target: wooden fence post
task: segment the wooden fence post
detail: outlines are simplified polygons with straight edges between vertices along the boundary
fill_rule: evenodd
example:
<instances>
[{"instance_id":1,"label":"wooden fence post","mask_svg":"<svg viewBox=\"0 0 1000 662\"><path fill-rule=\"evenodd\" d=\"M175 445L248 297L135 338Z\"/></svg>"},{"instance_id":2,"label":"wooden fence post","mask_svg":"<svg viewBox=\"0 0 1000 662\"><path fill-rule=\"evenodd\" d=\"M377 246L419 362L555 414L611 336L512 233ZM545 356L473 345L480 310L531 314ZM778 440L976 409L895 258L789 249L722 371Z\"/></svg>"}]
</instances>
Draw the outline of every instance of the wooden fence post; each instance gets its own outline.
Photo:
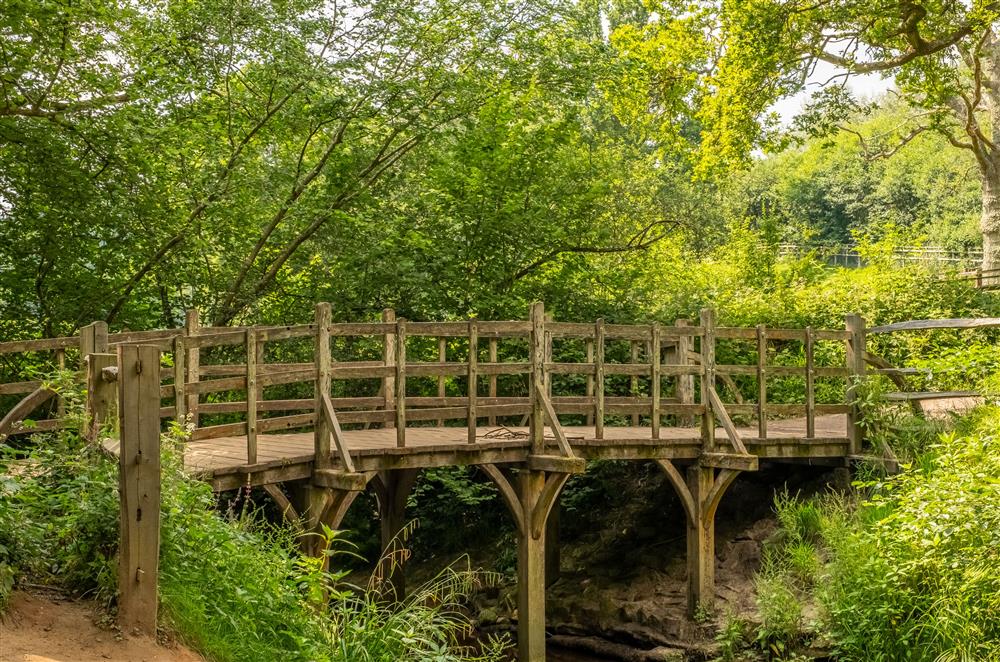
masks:
<instances>
[{"instance_id":1,"label":"wooden fence post","mask_svg":"<svg viewBox=\"0 0 1000 662\"><path fill-rule=\"evenodd\" d=\"M116 365L116 356L111 354L99 354L91 353L85 357L84 362L87 371L86 378L86 407L87 415L86 420L85 437L92 441L98 438L101 426L116 420L116 407L118 396L112 373L105 369L113 369Z\"/></svg>"},{"instance_id":2,"label":"wooden fence post","mask_svg":"<svg viewBox=\"0 0 1000 662\"><path fill-rule=\"evenodd\" d=\"M594 342L595 352L595 379L594 383L595 395L595 408L594 415L595 439L603 439L604 433L605 389L605 327L603 318L597 320L595 328L595 338Z\"/></svg>"},{"instance_id":3,"label":"wooden fence post","mask_svg":"<svg viewBox=\"0 0 1000 662\"><path fill-rule=\"evenodd\" d=\"M488 380L489 396L492 406L496 404L495 400L498 396L498 382L497 375L491 371ZM498 363L498 340L495 336L489 339L488 350L488 361L492 364ZM495 426L497 422L496 414L492 414L488 419L488 425Z\"/></svg>"},{"instance_id":4,"label":"wooden fence post","mask_svg":"<svg viewBox=\"0 0 1000 662\"><path fill-rule=\"evenodd\" d=\"M106 322L100 321L96 321L81 329L80 338L80 356L81 364L90 354L100 354L107 353L108 349L108 327Z\"/></svg>"},{"instance_id":5,"label":"wooden fence post","mask_svg":"<svg viewBox=\"0 0 1000 662\"><path fill-rule=\"evenodd\" d=\"M477 429L478 365L478 322L474 319L468 322L469 347L467 384L468 410L467 418L468 432L468 443L476 443Z\"/></svg>"},{"instance_id":6,"label":"wooden fence post","mask_svg":"<svg viewBox=\"0 0 1000 662\"><path fill-rule=\"evenodd\" d=\"M846 399L850 407L847 423L847 434L849 442L849 452L853 455L860 455L863 438L863 431L860 424L861 414L856 402L858 395L857 381L865 376L865 367L866 335L864 318L857 314L848 314L846 318L846 328L850 335L847 345L847 366L850 374L848 387L846 393Z\"/></svg>"},{"instance_id":7,"label":"wooden fence post","mask_svg":"<svg viewBox=\"0 0 1000 662\"><path fill-rule=\"evenodd\" d=\"M651 427L651 434L653 439L659 439L661 419L660 411L661 387L661 335L660 326L657 321L651 325L649 351L651 385L650 389L651 405L650 413Z\"/></svg>"},{"instance_id":8,"label":"wooden fence post","mask_svg":"<svg viewBox=\"0 0 1000 662\"><path fill-rule=\"evenodd\" d=\"M712 308L701 309L700 320L703 329L701 351L702 370L701 389L701 405L705 408L701 419L702 437L705 451L711 452L715 446L715 417L710 403L709 390L715 388L715 312Z\"/></svg>"},{"instance_id":9,"label":"wooden fence post","mask_svg":"<svg viewBox=\"0 0 1000 662\"><path fill-rule=\"evenodd\" d=\"M395 419L397 447L401 448L405 447L406 423L406 320L400 317L396 322L395 357L395 389L396 393L395 410Z\"/></svg>"},{"instance_id":10,"label":"wooden fence post","mask_svg":"<svg viewBox=\"0 0 1000 662\"><path fill-rule=\"evenodd\" d=\"M258 356L257 332L251 328L246 331L245 341L246 353L246 413L247 435L247 464L257 464L257 407L258 395L257 380L258 368L257 364ZM322 419L317 409L317 419Z\"/></svg>"},{"instance_id":11,"label":"wooden fence post","mask_svg":"<svg viewBox=\"0 0 1000 662\"><path fill-rule=\"evenodd\" d=\"M676 378L676 395L681 405L694 405L694 375L681 375ZM688 335L680 335L676 343L677 365L691 365L689 354L693 349L693 337ZM693 417L688 414L682 414L678 421L681 425L688 426L693 425ZM686 327L691 325L688 320L675 320L675 327Z\"/></svg>"},{"instance_id":12,"label":"wooden fence post","mask_svg":"<svg viewBox=\"0 0 1000 662\"><path fill-rule=\"evenodd\" d=\"M317 303L315 309L315 349L314 361L316 373L314 390L315 394L315 410L316 418L314 426L314 449L315 453L314 466L316 470L329 468L331 461L330 453L331 449L330 445L331 431L323 414L323 394L329 395L331 383L330 326L332 320L330 303Z\"/></svg>"},{"instance_id":13,"label":"wooden fence post","mask_svg":"<svg viewBox=\"0 0 1000 662\"><path fill-rule=\"evenodd\" d=\"M196 309L186 310L185 317L185 325L184 334L186 350L184 359L186 370L186 384L196 384L200 379L200 351L198 347L192 347L188 339L198 335L200 326L199 313ZM186 411L192 425L197 428L199 424L199 401L200 397L198 393L187 393Z\"/></svg>"},{"instance_id":14,"label":"wooden fence post","mask_svg":"<svg viewBox=\"0 0 1000 662\"><path fill-rule=\"evenodd\" d=\"M758 354L757 369L758 403L758 437L765 440L767 436L767 337L766 326L762 324L756 327L757 349Z\"/></svg>"},{"instance_id":15,"label":"wooden fence post","mask_svg":"<svg viewBox=\"0 0 1000 662\"><path fill-rule=\"evenodd\" d=\"M395 409L395 378L394 371L387 370L383 378L382 389L382 395L384 399L384 410L388 412ZM395 347L396 337L393 332L386 332L383 337L383 363L387 369L395 366L396 351ZM382 314L382 322L386 324L394 324L396 320L395 310L386 307ZM394 420L387 420L383 423L385 428L394 428Z\"/></svg>"},{"instance_id":16,"label":"wooden fence post","mask_svg":"<svg viewBox=\"0 0 1000 662\"><path fill-rule=\"evenodd\" d=\"M159 449L160 427L160 352L156 346L136 345L120 345L117 350L120 430L120 476L121 517L119 559L119 623L125 632L137 631L152 636L156 634L160 503L160 456Z\"/></svg>"},{"instance_id":17,"label":"wooden fence post","mask_svg":"<svg viewBox=\"0 0 1000 662\"><path fill-rule=\"evenodd\" d=\"M544 427L543 394L537 392L540 385L544 389L545 379L545 327L544 304L536 301L530 308L531 336L530 360L531 366L531 375L529 381L530 417L529 421L531 445L531 454L539 455L544 453Z\"/></svg>"}]
</instances>

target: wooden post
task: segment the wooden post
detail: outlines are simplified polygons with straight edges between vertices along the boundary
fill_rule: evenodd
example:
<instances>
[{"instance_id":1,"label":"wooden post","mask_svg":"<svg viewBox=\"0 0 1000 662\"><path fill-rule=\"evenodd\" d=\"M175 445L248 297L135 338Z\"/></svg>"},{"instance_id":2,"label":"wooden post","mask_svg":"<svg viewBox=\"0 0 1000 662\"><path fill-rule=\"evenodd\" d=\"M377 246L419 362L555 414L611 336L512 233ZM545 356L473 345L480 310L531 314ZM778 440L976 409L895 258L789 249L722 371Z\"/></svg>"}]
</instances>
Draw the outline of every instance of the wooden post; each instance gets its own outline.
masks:
<instances>
[{"instance_id":1,"label":"wooden post","mask_svg":"<svg viewBox=\"0 0 1000 662\"><path fill-rule=\"evenodd\" d=\"M401 448L405 447L406 409L406 319L399 318L396 323L395 366L395 388L396 392L395 419L397 446Z\"/></svg>"},{"instance_id":2,"label":"wooden post","mask_svg":"<svg viewBox=\"0 0 1000 662\"><path fill-rule=\"evenodd\" d=\"M694 375L682 375L677 377L676 388L676 395L681 405L694 405ZM693 350L693 336L680 335L677 342L677 364L682 365L690 365L689 353ZM693 424L693 416L686 414L679 416L679 424L689 426ZM675 327L686 327L690 325L688 320L676 320Z\"/></svg>"},{"instance_id":3,"label":"wooden post","mask_svg":"<svg viewBox=\"0 0 1000 662\"><path fill-rule=\"evenodd\" d=\"M97 439L102 426L116 421L117 389L113 380L109 379L104 369L116 367L116 356L111 354L97 354L91 353L84 358L84 364L86 368L86 384L87 388L86 407L87 414L85 432L85 437L92 441Z\"/></svg>"},{"instance_id":4,"label":"wooden post","mask_svg":"<svg viewBox=\"0 0 1000 662\"><path fill-rule=\"evenodd\" d=\"M117 350L120 428L120 486L121 512L119 563L119 622L125 632L137 630L152 637L156 634L160 503L160 460L159 447L160 425L159 413L160 401L159 349L154 346L120 345Z\"/></svg>"},{"instance_id":5,"label":"wooden post","mask_svg":"<svg viewBox=\"0 0 1000 662\"><path fill-rule=\"evenodd\" d=\"M330 325L332 321L332 313L330 304L320 302L315 306L315 339L314 360L316 372L314 390L315 403L314 444L314 469L327 469L332 465L331 452L331 431L323 413L322 395L330 393L331 377Z\"/></svg>"},{"instance_id":6,"label":"wooden post","mask_svg":"<svg viewBox=\"0 0 1000 662\"><path fill-rule=\"evenodd\" d=\"M175 404L175 420L182 424L184 423L187 413L186 379L185 374L185 360L184 337L178 336L174 339L173 346L174 361L173 372L174 400Z\"/></svg>"},{"instance_id":7,"label":"wooden post","mask_svg":"<svg viewBox=\"0 0 1000 662\"><path fill-rule=\"evenodd\" d=\"M594 398L595 392L595 377L593 373L588 373L586 377L586 394L589 402ZM585 342L586 362L593 365L595 361L594 352L594 339L587 339ZM587 412L586 423L589 426L594 425L594 410Z\"/></svg>"},{"instance_id":8,"label":"wooden post","mask_svg":"<svg viewBox=\"0 0 1000 662\"><path fill-rule=\"evenodd\" d=\"M650 414L652 439L659 439L661 418L660 411L661 379L661 340L659 323L653 323L650 332L649 358L651 365L651 410Z\"/></svg>"},{"instance_id":9,"label":"wooden post","mask_svg":"<svg viewBox=\"0 0 1000 662\"><path fill-rule=\"evenodd\" d=\"M246 413L247 435L247 464L257 464L257 403L258 399L257 376L257 334L252 328L247 330L245 342L246 352ZM316 430L320 429L319 423L322 418L317 408L317 421ZM326 334L328 341L329 333L327 329Z\"/></svg>"},{"instance_id":10,"label":"wooden post","mask_svg":"<svg viewBox=\"0 0 1000 662\"><path fill-rule=\"evenodd\" d=\"M848 414L847 429L850 451L853 456L861 453L863 438L863 431L860 424L861 413L856 403L858 393L857 382L864 377L866 368L864 357L866 349L866 335L864 319L859 315L850 313L846 318L846 329L850 334L850 338L847 342L847 366L850 374L846 397L850 409Z\"/></svg>"},{"instance_id":11,"label":"wooden post","mask_svg":"<svg viewBox=\"0 0 1000 662\"><path fill-rule=\"evenodd\" d=\"M405 547L399 536L406 524L405 514L408 497L419 474L419 469L399 469L379 472L377 478L382 489L375 489L378 502L380 525L381 548L382 552L379 571L383 582L387 582L392 591L391 602L399 603L405 599L406 592L404 564Z\"/></svg>"},{"instance_id":12,"label":"wooden post","mask_svg":"<svg viewBox=\"0 0 1000 662\"><path fill-rule=\"evenodd\" d=\"M185 342L188 347L185 360L187 378L185 384L196 384L200 379L200 349L192 346ZM197 336L200 328L199 313L196 309L186 310L184 335L185 339ZM186 411L194 428L199 426L199 393L189 393L187 397Z\"/></svg>"},{"instance_id":13,"label":"wooden post","mask_svg":"<svg viewBox=\"0 0 1000 662\"><path fill-rule=\"evenodd\" d=\"M478 327L475 320L470 320L468 327L469 343L468 370L468 386L467 390L468 404L467 424L468 428L468 443L475 443L477 434L477 408L478 386Z\"/></svg>"},{"instance_id":14,"label":"wooden post","mask_svg":"<svg viewBox=\"0 0 1000 662\"><path fill-rule=\"evenodd\" d=\"M55 352L55 356L57 369L61 371L65 369L65 358L66 354L65 349L57 349ZM57 394L56 397L57 407L56 412L58 418L62 418L65 414L65 401L61 394Z\"/></svg>"},{"instance_id":15,"label":"wooden post","mask_svg":"<svg viewBox=\"0 0 1000 662\"><path fill-rule=\"evenodd\" d=\"M80 358L82 363L87 356L91 354L100 354L108 352L108 327L105 321L96 321L81 329L80 338Z\"/></svg>"},{"instance_id":16,"label":"wooden post","mask_svg":"<svg viewBox=\"0 0 1000 662\"><path fill-rule=\"evenodd\" d=\"M518 547L518 660L522 662L543 662L545 658L545 549L546 535L534 537L530 521L545 487L545 473L540 471L521 471L519 477L521 510L526 516L525 530L519 534Z\"/></svg>"},{"instance_id":17,"label":"wooden post","mask_svg":"<svg viewBox=\"0 0 1000 662\"><path fill-rule=\"evenodd\" d=\"M766 409L767 393L767 337L765 325L761 324L756 327L757 345L758 359L757 364L758 408L758 435L760 439L766 439L767 435L767 413Z\"/></svg>"},{"instance_id":18,"label":"wooden post","mask_svg":"<svg viewBox=\"0 0 1000 662\"><path fill-rule=\"evenodd\" d=\"M544 303L535 301L530 310L530 319L532 327L531 336L531 376L529 380L530 420L531 453L539 455L544 453L544 419L542 394L537 392L536 384L544 387L545 379L545 332Z\"/></svg>"},{"instance_id":19,"label":"wooden post","mask_svg":"<svg viewBox=\"0 0 1000 662\"><path fill-rule=\"evenodd\" d=\"M491 372L489 376L488 391L491 400L491 404L495 404L495 400L498 396L498 379L496 374ZM488 361L493 364L498 363L498 339L494 337L489 339L488 352ZM490 415L488 419L488 424L492 426L496 425L497 420L495 415Z\"/></svg>"},{"instance_id":20,"label":"wooden post","mask_svg":"<svg viewBox=\"0 0 1000 662\"><path fill-rule=\"evenodd\" d=\"M383 378L382 393L384 400L384 411L393 411L395 407L395 373L388 370ZM395 366L395 358L396 354L395 343L396 337L393 332L384 333L383 342L383 362L387 369ZM390 308L385 308L382 314L382 322L388 324L394 324L396 320L395 311ZM394 427L394 421L386 421L383 426L390 428Z\"/></svg>"},{"instance_id":21,"label":"wooden post","mask_svg":"<svg viewBox=\"0 0 1000 662\"><path fill-rule=\"evenodd\" d=\"M815 438L815 376L814 353L815 336L812 327L807 327L805 331L804 351L805 357L805 397L806 419L806 438L810 439Z\"/></svg>"},{"instance_id":22,"label":"wooden post","mask_svg":"<svg viewBox=\"0 0 1000 662\"><path fill-rule=\"evenodd\" d=\"M438 337L438 362L444 365L447 361L447 337ZM444 375L439 375L437 379L437 396L442 399L446 397L446 379ZM440 427L444 425L444 419L438 418L436 424Z\"/></svg>"},{"instance_id":23,"label":"wooden post","mask_svg":"<svg viewBox=\"0 0 1000 662\"><path fill-rule=\"evenodd\" d=\"M701 310L700 321L703 328L701 351L702 370L701 389L701 404L705 409L701 421L701 428L704 450L710 452L715 449L715 417L710 403L709 390L715 387L715 311L707 308Z\"/></svg>"},{"instance_id":24,"label":"wooden post","mask_svg":"<svg viewBox=\"0 0 1000 662\"><path fill-rule=\"evenodd\" d=\"M688 608L689 614L693 615L701 608L710 608L714 599L715 548L714 541L714 513L709 518L703 506L715 482L714 469L695 465L688 468L687 475L687 482L695 507L694 517L687 517L687 554Z\"/></svg>"},{"instance_id":25,"label":"wooden post","mask_svg":"<svg viewBox=\"0 0 1000 662\"><path fill-rule=\"evenodd\" d=\"M634 340L630 342L630 363L635 364L638 362L639 352L639 342ZM630 378L629 396L636 397L638 393L638 376L633 374ZM638 427L640 422L640 418L638 413L633 413L631 417L631 422L634 427Z\"/></svg>"},{"instance_id":26,"label":"wooden post","mask_svg":"<svg viewBox=\"0 0 1000 662\"><path fill-rule=\"evenodd\" d=\"M594 415L595 439L603 439L604 433L605 387L605 368L604 364L605 348L605 340L604 319L598 319L596 323L595 332L595 410Z\"/></svg>"}]
</instances>

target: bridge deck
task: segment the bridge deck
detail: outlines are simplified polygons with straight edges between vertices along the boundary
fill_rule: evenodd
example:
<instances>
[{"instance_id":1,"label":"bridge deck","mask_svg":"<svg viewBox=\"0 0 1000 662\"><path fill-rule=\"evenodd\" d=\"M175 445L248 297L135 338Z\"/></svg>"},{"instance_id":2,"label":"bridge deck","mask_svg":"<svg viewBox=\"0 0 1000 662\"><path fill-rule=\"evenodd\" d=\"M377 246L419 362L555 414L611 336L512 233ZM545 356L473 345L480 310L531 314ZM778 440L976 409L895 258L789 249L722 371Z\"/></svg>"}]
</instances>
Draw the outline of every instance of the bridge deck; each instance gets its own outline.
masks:
<instances>
[{"instance_id":1,"label":"bridge deck","mask_svg":"<svg viewBox=\"0 0 1000 662\"><path fill-rule=\"evenodd\" d=\"M395 429L344 430L344 437L358 471L367 471L490 463L513 463L525 461L528 451L528 428L485 426L480 428L476 444L468 444L466 427L407 427L406 448L397 448ZM258 435L258 463L248 466L246 437L235 436L189 442L184 447L184 461L186 469L211 481L216 489L230 489L248 484L260 485L310 477L313 458L314 439L312 432ZM594 426L563 426L564 431L577 454L588 459L667 459L690 460L697 458L702 448L700 429L693 427L661 427L659 439L652 439L650 427L604 427L604 439L596 439ZM767 439L758 439L756 428L741 428L740 433L749 451L763 459L843 457L847 455L846 417L842 415L816 416L815 437L807 439L805 418L797 418L769 422ZM729 446L724 430L717 430L717 444L721 451ZM117 454L117 439L105 442L108 450Z\"/></svg>"}]
</instances>

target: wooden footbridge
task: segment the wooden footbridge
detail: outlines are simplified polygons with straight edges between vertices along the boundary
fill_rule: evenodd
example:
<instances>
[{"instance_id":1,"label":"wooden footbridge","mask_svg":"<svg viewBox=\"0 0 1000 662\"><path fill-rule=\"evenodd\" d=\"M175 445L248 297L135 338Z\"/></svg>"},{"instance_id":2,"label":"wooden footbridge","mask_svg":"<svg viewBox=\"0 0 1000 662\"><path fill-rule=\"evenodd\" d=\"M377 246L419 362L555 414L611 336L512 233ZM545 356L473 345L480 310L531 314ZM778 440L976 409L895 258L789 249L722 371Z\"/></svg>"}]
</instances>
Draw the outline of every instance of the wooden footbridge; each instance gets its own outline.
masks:
<instances>
[{"instance_id":1,"label":"wooden footbridge","mask_svg":"<svg viewBox=\"0 0 1000 662\"><path fill-rule=\"evenodd\" d=\"M851 314L841 330L718 327L711 309L694 322L632 325L554 322L537 302L526 321L409 322L385 311L380 322L332 323L329 304L318 304L313 323L287 326L199 327L197 313L188 313L185 328L109 334L104 323L91 324L74 337L0 343L0 355L21 354L65 366L80 356L87 375L89 433L120 458L122 491L121 610L126 624L149 628L155 622L158 528L159 494L159 437L163 418L185 421L192 431L184 449L185 467L220 491L254 485L265 489L292 520L337 528L356 495L369 488L377 494L384 545L404 526L406 498L421 468L477 465L496 485L510 511L518 536L518 635L520 660L544 660L546 560L547 520L567 479L598 459L656 461L676 491L687 515L689 607L710 606L714 597L714 514L725 492L741 472L757 470L760 461L845 461L862 456L862 436L853 404L855 380L865 373L865 326L860 317ZM37 380L0 384L11 404L0 424L0 435L53 430L61 425L59 395ZM785 401L769 396L777 384Z\"/></svg>"}]
</instances>

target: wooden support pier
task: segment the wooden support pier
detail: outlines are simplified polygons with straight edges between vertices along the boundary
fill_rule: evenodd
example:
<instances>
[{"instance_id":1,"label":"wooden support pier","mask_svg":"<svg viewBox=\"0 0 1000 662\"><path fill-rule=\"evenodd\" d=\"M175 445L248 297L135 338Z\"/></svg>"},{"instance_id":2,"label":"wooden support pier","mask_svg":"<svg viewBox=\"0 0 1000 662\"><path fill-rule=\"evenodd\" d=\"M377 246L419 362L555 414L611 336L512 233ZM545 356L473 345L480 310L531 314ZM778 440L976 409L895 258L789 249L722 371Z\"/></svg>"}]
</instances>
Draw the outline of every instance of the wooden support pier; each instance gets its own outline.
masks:
<instances>
[{"instance_id":1,"label":"wooden support pier","mask_svg":"<svg viewBox=\"0 0 1000 662\"><path fill-rule=\"evenodd\" d=\"M220 491L255 486L264 488L289 520L309 535L338 527L357 495L370 488L377 497L384 557L379 569L389 599L403 600L405 551L398 536L406 524L405 503L422 468L475 465L496 485L511 515L518 537L518 648L521 661L544 660L546 568L558 570L557 538L550 522L568 478L585 470L588 461L607 459L657 462L682 502L687 520L688 604L691 612L712 606L715 594L714 517L723 496L742 471L755 471L761 461L820 459L845 461L862 453L862 437L852 399L857 379L865 373L865 323L850 315L841 330L720 327L712 310L703 310L698 320L663 324L568 323L552 320L541 303L532 304L526 321L408 321L387 310L375 321L336 323L331 305L321 302L309 324L222 328L202 327L194 310L180 329L111 333L98 322L76 337L0 343L0 353L55 351L60 362L76 350L84 359L92 424L86 432L121 459L123 487L122 622L147 630L155 624L155 602L146 591L155 577L154 499L158 499L158 458L154 441L163 419L179 419L193 430L184 448L185 468ZM18 423L52 399L43 384L26 381L0 385L0 395L24 396L0 421L0 435L27 433ZM769 402L768 380L796 380L803 395L798 403ZM774 365L772 347L801 344L802 363ZM842 398L817 402L818 381L840 380ZM34 430L59 428L58 411L36 422ZM303 550L318 554L319 537L304 535ZM108 383L118 379L117 398L109 397ZM819 366L817 356L840 358Z\"/></svg>"}]
</instances>

